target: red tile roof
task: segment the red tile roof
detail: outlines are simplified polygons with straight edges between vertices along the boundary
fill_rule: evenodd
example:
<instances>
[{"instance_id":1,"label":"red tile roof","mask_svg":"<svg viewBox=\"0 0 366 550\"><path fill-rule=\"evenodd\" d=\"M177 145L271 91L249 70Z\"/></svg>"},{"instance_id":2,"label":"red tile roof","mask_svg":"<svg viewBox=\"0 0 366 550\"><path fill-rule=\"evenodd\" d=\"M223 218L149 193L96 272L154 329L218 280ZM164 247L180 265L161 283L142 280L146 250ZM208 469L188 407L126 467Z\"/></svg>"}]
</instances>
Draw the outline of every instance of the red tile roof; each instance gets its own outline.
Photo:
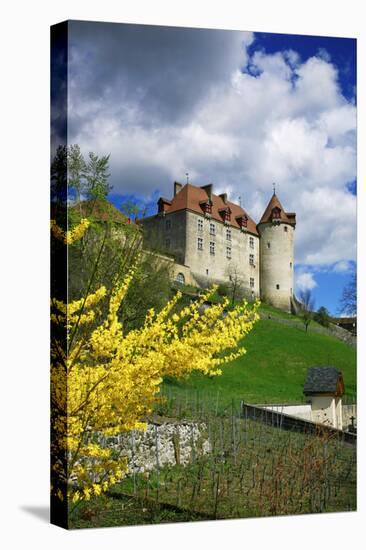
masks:
<instances>
[{"instance_id":1,"label":"red tile roof","mask_svg":"<svg viewBox=\"0 0 366 550\"><path fill-rule=\"evenodd\" d=\"M280 220L291 225L296 225L296 213L286 213L283 208L276 194L274 193L271 198L263 214L259 223L266 223L272 221L272 212L274 208L280 209Z\"/></svg>"},{"instance_id":2,"label":"red tile roof","mask_svg":"<svg viewBox=\"0 0 366 550\"><path fill-rule=\"evenodd\" d=\"M209 196L207 190L187 183L181 189L171 200L170 206L166 200L164 211L170 213L186 209L202 214L204 213L200 204L209 201ZM218 221L223 221L223 217L219 212L229 207L231 211L231 219L228 224L239 229L240 226L236 218L246 216L247 218L247 228L248 232L258 235L256 225L254 221L242 207L232 202L228 201L224 202L223 197L212 193L211 197L212 207L211 218Z\"/></svg>"}]
</instances>

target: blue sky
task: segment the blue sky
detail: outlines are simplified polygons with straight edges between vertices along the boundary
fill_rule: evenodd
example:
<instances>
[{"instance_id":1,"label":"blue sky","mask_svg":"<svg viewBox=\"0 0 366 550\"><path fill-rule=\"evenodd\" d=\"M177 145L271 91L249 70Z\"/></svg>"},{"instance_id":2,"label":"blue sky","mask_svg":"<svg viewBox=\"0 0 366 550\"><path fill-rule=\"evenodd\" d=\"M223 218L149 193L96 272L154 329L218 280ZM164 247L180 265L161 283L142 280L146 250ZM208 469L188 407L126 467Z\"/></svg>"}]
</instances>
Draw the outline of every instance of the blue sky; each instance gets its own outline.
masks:
<instances>
[{"instance_id":1,"label":"blue sky","mask_svg":"<svg viewBox=\"0 0 366 550\"><path fill-rule=\"evenodd\" d=\"M249 51L254 51L258 46L264 49L269 53L274 53L281 50L292 49L300 54L302 59L305 60L317 55L322 55L330 60L338 68L339 74L339 80L344 96L351 101L355 101L356 97L356 40L336 37L304 36L298 35L263 33L255 33L256 41L249 47Z\"/></svg>"},{"instance_id":2,"label":"blue sky","mask_svg":"<svg viewBox=\"0 0 366 550\"><path fill-rule=\"evenodd\" d=\"M310 288L315 296L317 307L325 306L336 315L342 289L349 279L356 259L356 41L352 39L261 33L82 22L70 22L69 89L69 143L79 143L84 153L110 154L112 192L110 198L117 207L127 200L136 202L151 215L159 195L170 197L174 180L185 182L185 173L189 172L191 182L198 185L213 183L215 192L227 192L231 200L238 201L239 195L251 216L258 221L271 195L273 180L284 209L297 212L295 251L295 289Z\"/></svg>"}]
</instances>

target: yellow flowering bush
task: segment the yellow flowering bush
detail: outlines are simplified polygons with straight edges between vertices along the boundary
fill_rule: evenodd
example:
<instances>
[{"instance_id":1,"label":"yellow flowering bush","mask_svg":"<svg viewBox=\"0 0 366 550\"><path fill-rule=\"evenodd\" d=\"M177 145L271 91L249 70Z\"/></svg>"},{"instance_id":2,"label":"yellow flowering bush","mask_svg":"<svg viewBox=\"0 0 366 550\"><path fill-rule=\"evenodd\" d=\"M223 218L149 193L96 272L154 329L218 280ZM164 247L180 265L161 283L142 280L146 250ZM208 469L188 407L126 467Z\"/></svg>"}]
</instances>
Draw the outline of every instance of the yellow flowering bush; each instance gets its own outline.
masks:
<instances>
[{"instance_id":1,"label":"yellow flowering bush","mask_svg":"<svg viewBox=\"0 0 366 550\"><path fill-rule=\"evenodd\" d=\"M146 428L145 418L158 398L160 385L164 375L182 377L194 370L210 375L220 375L220 365L244 354L246 349L237 347L239 342L251 329L258 316L256 312L258 303L251 307L245 302L226 314L227 299L200 313L200 307L216 289L205 292L197 301L175 313L174 309L181 296L180 292L158 313L151 308L147 313L144 325L125 334L118 314L134 274L133 268L122 281L117 282L109 296L103 286L83 299L66 304L58 300L52 299L52 321L66 332L67 349L62 351L62 344L55 337L52 342L51 384L53 447L54 460L52 466L55 480L53 492L61 498L68 498L73 502L97 496L124 476L127 470L127 458L114 454L117 452L103 445L104 438L132 430L142 430ZM106 315L100 307L103 301Z\"/></svg>"},{"instance_id":2,"label":"yellow flowering bush","mask_svg":"<svg viewBox=\"0 0 366 550\"><path fill-rule=\"evenodd\" d=\"M83 218L78 225L76 225L73 229L65 231L57 224L55 220L51 220L51 230L54 237L59 240L65 244L70 245L82 238L88 228L90 224L89 220L87 218Z\"/></svg>"}]
</instances>

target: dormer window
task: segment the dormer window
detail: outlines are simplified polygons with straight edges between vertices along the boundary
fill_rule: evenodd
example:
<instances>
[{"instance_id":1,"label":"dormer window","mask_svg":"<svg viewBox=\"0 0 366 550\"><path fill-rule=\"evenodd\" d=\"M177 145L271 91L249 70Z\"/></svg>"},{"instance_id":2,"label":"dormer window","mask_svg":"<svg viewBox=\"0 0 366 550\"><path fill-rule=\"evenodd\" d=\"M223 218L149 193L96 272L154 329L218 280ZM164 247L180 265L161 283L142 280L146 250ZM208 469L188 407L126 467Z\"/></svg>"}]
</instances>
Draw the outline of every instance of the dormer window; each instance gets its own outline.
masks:
<instances>
[{"instance_id":1,"label":"dormer window","mask_svg":"<svg viewBox=\"0 0 366 550\"><path fill-rule=\"evenodd\" d=\"M278 207L274 207L272 210L272 219L281 219L281 209Z\"/></svg>"},{"instance_id":2,"label":"dormer window","mask_svg":"<svg viewBox=\"0 0 366 550\"><path fill-rule=\"evenodd\" d=\"M240 228L243 229L247 228L248 217L245 215L241 216L236 217L236 220Z\"/></svg>"},{"instance_id":3,"label":"dormer window","mask_svg":"<svg viewBox=\"0 0 366 550\"><path fill-rule=\"evenodd\" d=\"M225 223L229 223L231 220L231 210L228 206L227 208L221 209L219 210L219 214L220 214L224 222Z\"/></svg>"},{"instance_id":4,"label":"dormer window","mask_svg":"<svg viewBox=\"0 0 366 550\"><path fill-rule=\"evenodd\" d=\"M200 206L205 215L211 215L212 213L212 203L210 200L200 201Z\"/></svg>"}]
</instances>

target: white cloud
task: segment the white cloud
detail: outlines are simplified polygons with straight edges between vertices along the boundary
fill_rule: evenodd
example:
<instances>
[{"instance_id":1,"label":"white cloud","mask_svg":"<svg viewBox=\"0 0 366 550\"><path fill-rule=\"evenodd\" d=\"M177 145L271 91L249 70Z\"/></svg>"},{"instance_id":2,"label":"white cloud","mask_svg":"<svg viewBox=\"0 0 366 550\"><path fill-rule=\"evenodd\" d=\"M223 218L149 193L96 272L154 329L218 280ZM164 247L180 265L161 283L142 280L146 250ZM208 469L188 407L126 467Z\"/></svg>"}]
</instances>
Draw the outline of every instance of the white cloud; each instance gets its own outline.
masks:
<instances>
[{"instance_id":1,"label":"white cloud","mask_svg":"<svg viewBox=\"0 0 366 550\"><path fill-rule=\"evenodd\" d=\"M285 209L296 212L298 222L295 234L295 259L297 263L318 266L336 264L339 270L348 262L356 259L356 200L345 185L356 178L356 109L352 102L343 97L338 82L338 71L325 53L302 62L297 52L289 50L272 54L257 50L250 58L246 47L253 42L253 34L241 34L242 50L239 56L230 45L231 75L219 70L204 94L200 84L200 96L185 115L159 119L155 111L153 119L149 119L143 99L146 88L136 86L136 94L124 95L120 78L117 91L106 84L103 94L87 99L78 93L78 79L84 76L83 64L74 68L70 91L71 142L78 142L85 151L94 150L100 153L110 153L114 192L151 194L151 190L159 188L162 194L170 195L173 180L184 180L188 170L192 182L201 185L211 181L217 190L228 191L234 201L239 195L251 215L258 220L271 195L272 181L276 182L277 193ZM310 272L299 273L299 285L316 285ZM248 73L239 71L249 63ZM161 86L170 88L168 81L162 81ZM196 66L196 79L201 77ZM181 73L182 86L185 80ZM84 119L77 124L78 117Z\"/></svg>"},{"instance_id":2,"label":"white cloud","mask_svg":"<svg viewBox=\"0 0 366 550\"><path fill-rule=\"evenodd\" d=\"M338 262L333 266L333 271L337 273L346 273L351 272L353 268L352 263L347 261L342 260Z\"/></svg>"},{"instance_id":3,"label":"white cloud","mask_svg":"<svg viewBox=\"0 0 366 550\"><path fill-rule=\"evenodd\" d=\"M316 281L315 281L313 273L304 271L299 271L301 272L296 273L295 279L295 283L297 290L302 291L310 290L314 289L317 285Z\"/></svg>"}]
</instances>

